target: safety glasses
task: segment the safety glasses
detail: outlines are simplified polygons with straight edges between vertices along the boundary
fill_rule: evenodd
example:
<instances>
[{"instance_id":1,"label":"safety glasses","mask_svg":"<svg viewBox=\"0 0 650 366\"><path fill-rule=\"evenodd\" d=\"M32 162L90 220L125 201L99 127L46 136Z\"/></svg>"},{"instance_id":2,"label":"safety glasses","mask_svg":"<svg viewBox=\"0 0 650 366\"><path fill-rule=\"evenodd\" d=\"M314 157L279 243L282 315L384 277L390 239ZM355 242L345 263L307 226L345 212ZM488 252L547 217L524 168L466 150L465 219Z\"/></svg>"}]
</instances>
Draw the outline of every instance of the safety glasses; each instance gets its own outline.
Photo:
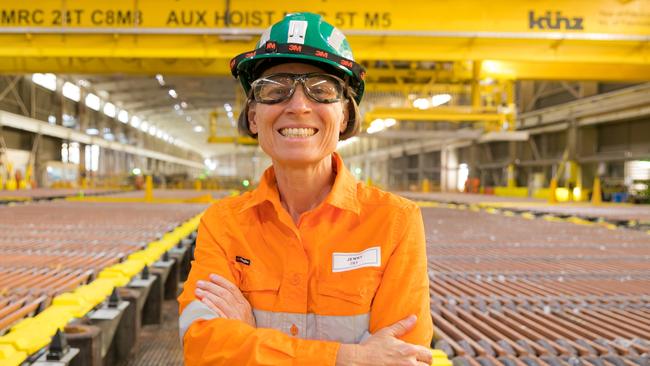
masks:
<instances>
[{"instance_id":1,"label":"safety glasses","mask_svg":"<svg viewBox=\"0 0 650 366\"><path fill-rule=\"evenodd\" d=\"M316 102L323 103L334 103L342 100L344 96L345 82L339 78L333 75L317 73L300 74L282 73L278 73L265 76L254 81L251 85L255 101L264 104L274 104L282 102L291 98L295 92L297 84L300 82L307 97Z\"/></svg>"}]
</instances>

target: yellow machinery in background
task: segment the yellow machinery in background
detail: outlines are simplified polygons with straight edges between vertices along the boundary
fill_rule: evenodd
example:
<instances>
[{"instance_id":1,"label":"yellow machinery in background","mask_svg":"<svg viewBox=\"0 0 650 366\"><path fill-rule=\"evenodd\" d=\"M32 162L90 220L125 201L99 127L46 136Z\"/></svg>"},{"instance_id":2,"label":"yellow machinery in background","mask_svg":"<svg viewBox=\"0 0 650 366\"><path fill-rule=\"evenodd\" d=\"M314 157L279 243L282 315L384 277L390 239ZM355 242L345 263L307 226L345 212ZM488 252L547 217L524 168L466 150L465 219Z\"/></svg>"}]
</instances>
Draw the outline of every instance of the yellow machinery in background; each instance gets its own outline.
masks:
<instances>
[{"instance_id":1,"label":"yellow machinery in background","mask_svg":"<svg viewBox=\"0 0 650 366\"><path fill-rule=\"evenodd\" d=\"M217 124L218 112L214 111L210 113L209 126L209 133L207 141L209 143L225 143L247 145L257 145L257 140L249 137L235 136L217 136Z\"/></svg>"}]
</instances>

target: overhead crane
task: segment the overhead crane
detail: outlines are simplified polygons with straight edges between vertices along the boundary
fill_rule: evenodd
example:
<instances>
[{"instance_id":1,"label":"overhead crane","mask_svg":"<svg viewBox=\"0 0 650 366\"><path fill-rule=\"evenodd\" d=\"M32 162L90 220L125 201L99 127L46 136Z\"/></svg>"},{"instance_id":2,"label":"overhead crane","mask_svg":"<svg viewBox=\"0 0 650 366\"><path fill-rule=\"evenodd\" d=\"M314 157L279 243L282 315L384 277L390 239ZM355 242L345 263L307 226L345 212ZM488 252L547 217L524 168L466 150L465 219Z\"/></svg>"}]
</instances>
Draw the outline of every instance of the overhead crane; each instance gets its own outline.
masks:
<instances>
[{"instance_id":1,"label":"overhead crane","mask_svg":"<svg viewBox=\"0 0 650 366\"><path fill-rule=\"evenodd\" d=\"M388 0L373 0L371 12L364 1L353 3L342 0L312 3L287 4L258 1L233 1L218 3L206 0L195 1L117 2L108 6L99 2L64 1L30 2L17 7L15 2L3 0L0 15L0 72L49 72L152 74L156 73L194 75L228 75L227 62L233 55L254 48L256 39L263 29L291 11L311 11L320 13L347 34L359 61L413 60L418 61L447 60L454 61L479 60L492 62L491 66L484 65L482 76L509 77L519 79L569 77L573 80L598 80L643 81L650 79L650 31L647 24L650 4L644 0L621 1L611 0L537 1L533 3L517 1L494 2L487 6L478 0L434 2L421 0L399 3ZM616 65L616 73L602 71Z\"/></svg>"},{"instance_id":2,"label":"overhead crane","mask_svg":"<svg viewBox=\"0 0 650 366\"><path fill-rule=\"evenodd\" d=\"M560 3L548 0L532 3L516 1L497 2L486 6L478 0L439 2L416 0L399 4L389 0L375 0L370 11L364 2L352 3L342 0L297 5L256 1L231 1L219 4L206 0L193 1L119 2L109 6L96 2L55 1L20 4L3 0L0 15L0 72L13 73L44 71L66 73L114 73L137 74L229 75L228 60L235 54L254 48L257 37L264 29L291 11L311 11L320 13L348 35L357 59L369 68L368 92L393 91L427 95L441 83L456 84L465 93L469 90L471 110L454 107L424 111L408 107L368 110L366 121L391 114L409 120L484 121L488 130L511 129L514 125L513 80L593 80L631 82L650 80L650 28L647 24L650 5L647 0L577 0ZM211 141L230 142L229 138L213 136ZM494 80L490 85L480 85L479 80ZM410 66L404 69L394 65L405 62ZM441 64L450 64L452 68L439 68ZM384 69L376 64L389 65Z\"/></svg>"}]
</instances>

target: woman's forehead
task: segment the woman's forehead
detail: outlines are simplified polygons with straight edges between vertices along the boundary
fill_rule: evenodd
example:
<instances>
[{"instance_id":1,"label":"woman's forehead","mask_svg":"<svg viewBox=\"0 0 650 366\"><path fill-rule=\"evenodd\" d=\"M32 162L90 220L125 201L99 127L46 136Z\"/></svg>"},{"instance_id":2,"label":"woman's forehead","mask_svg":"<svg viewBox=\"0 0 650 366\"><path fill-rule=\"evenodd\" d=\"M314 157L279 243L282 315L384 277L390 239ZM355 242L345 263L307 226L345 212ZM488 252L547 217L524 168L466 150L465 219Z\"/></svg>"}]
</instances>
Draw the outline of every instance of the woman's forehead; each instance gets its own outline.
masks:
<instances>
[{"instance_id":1,"label":"woman's forehead","mask_svg":"<svg viewBox=\"0 0 650 366\"><path fill-rule=\"evenodd\" d=\"M276 73L294 73L299 74L319 72L320 73L326 73L324 70L316 66L310 64L298 63L284 63L271 67L263 72L262 76L264 76Z\"/></svg>"}]
</instances>

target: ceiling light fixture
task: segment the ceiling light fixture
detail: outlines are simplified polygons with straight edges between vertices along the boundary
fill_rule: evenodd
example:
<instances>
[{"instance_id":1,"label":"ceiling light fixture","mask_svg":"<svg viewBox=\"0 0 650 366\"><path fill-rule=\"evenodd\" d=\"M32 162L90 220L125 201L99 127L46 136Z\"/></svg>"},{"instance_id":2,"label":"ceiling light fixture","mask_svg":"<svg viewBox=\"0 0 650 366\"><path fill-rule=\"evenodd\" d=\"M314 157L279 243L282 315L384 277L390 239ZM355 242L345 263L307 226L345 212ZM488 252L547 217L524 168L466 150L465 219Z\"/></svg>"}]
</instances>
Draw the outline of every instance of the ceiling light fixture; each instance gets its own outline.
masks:
<instances>
[{"instance_id":1,"label":"ceiling light fixture","mask_svg":"<svg viewBox=\"0 0 650 366\"><path fill-rule=\"evenodd\" d=\"M44 74L38 73L32 74L32 80L34 83L52 91L56 91L57 83L57 79L55 74L49 73Z\"/></svg>"},{"instance_id":2,"label":"ceiling light fixture","mask_svg":"<svg viewBox=\"0 0 650 366\"><path fill-rule=\"evenodd\" d=\"M418 109L423 110L425 110L431 107L431 103L429 99L427 98L417 98L417 99L413 101L413 106Z\"/></svg>"},{"instance_id":3,"label":"ceiling light fixture","mask_svg":"<svg viewBox=\"0 0 650 366\"><path fill-rule=\"evenodd\" d=\"M100 107L100 98L96 95L92 93L90 93L86 95L85 102L86 106L96 111L99 111Z\"/></svg>"},{"instance_id":4,"label":"ceiling light fixture","mask_svg":"<svg viewBox=\"0 0 650 366\"><path fill-rule=\"evenodd\" d=\"M155 77L160 85L160 86L164 86L165 85L165 81L163 77L164 76L160 74L156 74L156 76Z\"/></svg>"},{"instance_id":5,"label":"ceiling light fixture","mask_svg":"<svg viewBox=\"0 0 650 366\"><path fill-rule=\"evenodd\" d=\"M449 94L440 94L432 96L431 101L431 106L434 107L440 106L449 102L452 98L453 97Z\"/></svg>"},{"instance_id":6,"label":"ceiling light fixture","mask_svg":"<svg viewBox=\"0 0 650 366\"><path fill-rule=\"evenodd\" d=\"M103 113L107 116L111 118L114 118L116 115L116 109L115 105L109 102L108 102L104 104ZM128 118L126 121L120 121L124 123L128 122Z\"/></svg>"},{"instance_id":7,"label":"ceiling light fixture","mask_svg":"<svg viewBox=\"0 0 650 366\"><path fill-rule=\"evenodd\" d=\"M76 85L73 84L69 82L65 82L62 89L62 92L64 96L65 97L72 100L76 102L80 102L80 88Z\"/></svg>"}]
</instances>

